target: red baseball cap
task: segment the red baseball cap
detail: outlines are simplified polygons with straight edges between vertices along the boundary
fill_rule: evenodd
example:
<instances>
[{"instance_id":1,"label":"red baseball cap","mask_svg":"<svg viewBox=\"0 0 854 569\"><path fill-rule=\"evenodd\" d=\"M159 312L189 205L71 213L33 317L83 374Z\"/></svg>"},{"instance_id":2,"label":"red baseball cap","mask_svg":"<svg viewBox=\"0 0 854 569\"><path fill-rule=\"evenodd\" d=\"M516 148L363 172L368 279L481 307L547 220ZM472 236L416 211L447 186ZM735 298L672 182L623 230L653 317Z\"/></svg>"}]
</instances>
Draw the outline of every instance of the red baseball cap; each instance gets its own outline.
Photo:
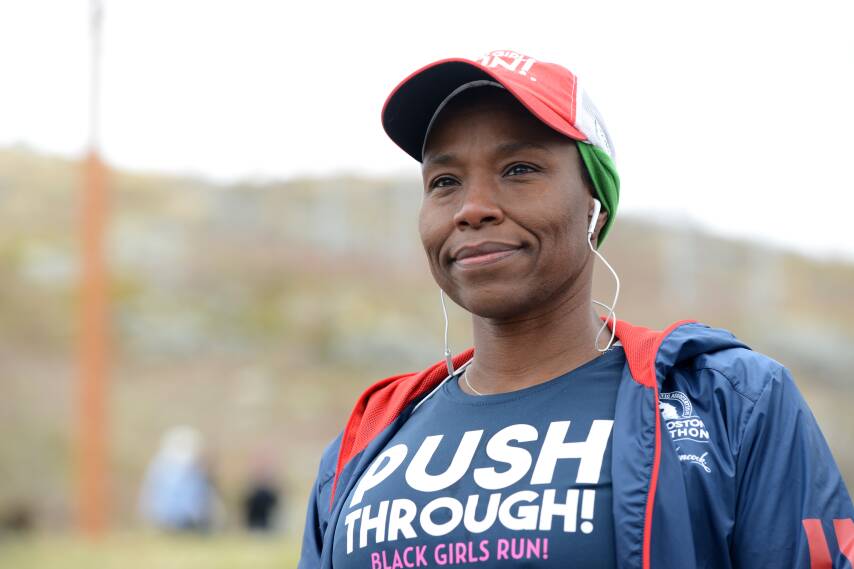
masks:
<instances>
[{"instance_id":1,"label":"red baseball cap","mask_svg":"<svg viewBox=\"0 0 854 569\"><path fill-rule=\"evenodd\" d=\"M483 81L495 82L510 92L525 108L546 125L572 139L589 143L601 149L613 160L614 154L613 145L602 120L592 102L582 89L576 76L566 68L553 63L542 62L514 51L499 50L493 51L478 59L452 58L440 60L421 68L402 81L387 98L382 111L382 124L389 137L408 154L420 162L425 138L434 117L448 99L467 85Z\"/></svg>"}]
</instances>

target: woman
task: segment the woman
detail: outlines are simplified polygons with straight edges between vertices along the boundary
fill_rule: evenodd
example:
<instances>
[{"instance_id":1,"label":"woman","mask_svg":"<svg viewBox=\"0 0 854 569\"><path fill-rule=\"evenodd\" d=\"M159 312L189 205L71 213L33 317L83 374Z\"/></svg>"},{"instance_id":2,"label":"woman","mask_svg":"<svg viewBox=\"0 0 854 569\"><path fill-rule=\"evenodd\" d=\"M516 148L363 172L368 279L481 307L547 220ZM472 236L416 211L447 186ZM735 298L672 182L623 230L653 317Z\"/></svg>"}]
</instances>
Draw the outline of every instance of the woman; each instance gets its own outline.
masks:
<instances>
[{"instance_id":1,"label":"woman","mask_svg":"<svg viewBox=\"0 0 854 569\"><path fill-rule=\"evenodd\" d=\"M728 332L685 320L660 333L616 320L613 301L604 320L597 317L591 296L592 266L616 211L619 184L613 161L613 146L598 114L568 69L503 50L476 60L442 60L417 71L394 89L383 111L383 126L394 141L423 165L424 195L418 226L433 276L443 292L472 314L474 348L420 372L387 378L370 387L358 401L343 433L325 450L309 507L300 567L381 568L450 565L611 568L839 567L854 556L854 508L825 441L785 367L743 345Z\"/></svg>"}]
</instances>

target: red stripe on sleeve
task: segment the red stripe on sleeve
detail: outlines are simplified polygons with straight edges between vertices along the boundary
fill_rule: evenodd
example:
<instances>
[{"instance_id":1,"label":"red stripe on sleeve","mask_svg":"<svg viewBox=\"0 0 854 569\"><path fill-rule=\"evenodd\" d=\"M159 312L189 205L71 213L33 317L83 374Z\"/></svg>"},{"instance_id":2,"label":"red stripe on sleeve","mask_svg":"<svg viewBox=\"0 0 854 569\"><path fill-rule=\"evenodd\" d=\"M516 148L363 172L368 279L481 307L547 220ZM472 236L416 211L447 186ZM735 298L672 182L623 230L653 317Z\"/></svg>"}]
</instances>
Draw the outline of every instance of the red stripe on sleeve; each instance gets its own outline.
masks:
<instances>
[{"instance_id":1,"label":"red stripe on sleeve","mask_svg":"<svg viewBox=\"0 0 854 569\"><path fill-rule=\"evenodd\" d=\"M847 558L850 563L854 566L854 521L850 518L845 519L837 519L833 520L834 528L839 548L842 554Z\"/></svg>"},{"instance_id":2,"label":"red stripe on sleeve","mask_svg":"<svg viewBox=\"0 0 854 569\"><path fill-rule=\"evenodd\" d=\"M832 562L828 546L820 519L803 519L802 522L806 535L808 543L810 556L810 569L832 569Z\"/></svg>"}]
</instances>

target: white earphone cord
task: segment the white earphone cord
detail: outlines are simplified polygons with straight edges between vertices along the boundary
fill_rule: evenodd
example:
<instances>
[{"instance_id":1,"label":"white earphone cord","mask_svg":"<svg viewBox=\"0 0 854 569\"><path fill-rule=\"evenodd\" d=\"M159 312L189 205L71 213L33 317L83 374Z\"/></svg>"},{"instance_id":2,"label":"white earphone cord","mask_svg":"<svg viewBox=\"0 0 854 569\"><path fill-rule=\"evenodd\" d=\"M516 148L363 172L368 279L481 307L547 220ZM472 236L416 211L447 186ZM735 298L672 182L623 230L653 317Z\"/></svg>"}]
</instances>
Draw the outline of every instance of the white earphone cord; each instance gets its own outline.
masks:
<instances>
[{"instance_id":1,"label":"white earphone cord","mask_svg":"<svg viewBox=\"0 0 854 569\"><path fill-rule=\"evenodd\" d=\"M592 238L598 219L599 214L601 210L601 203L597 198L593 198L594 207L588 228L587 235L587 242L590 249L606 266L615 278L616 284L616 288L613 302L610 306L595 300L591 302L608 310L608 314L597 334L594 345L597 351L604 353L610 349L613 343L615 337L616 323L616 317L615 308L618 300L620 289L620 281L618 276L615 271L600 253L592 246ZM611 331L611 336L608 342L604 348L599 348L599 339L603 331L607 328L608 320L612 320Z\"/></svg>"},{"instance_id":2,"label":"white earphone cord","mask_svg":"<svg viewBox=\"0 0 854 569\"><path fill-rule=\"evenodd\" d=\"M449 374L450 375L454 375L454 368L449 345L448 338L449 321L444 297L444 293L442 289L440 289L440 298L444 320L444 356Z\"/></svg>"},{"instance_id":3,"label":"white earphone cord","mask_svg":"<svg viewBox=\"0 0 854 569\"><path fill-rule=\"evenodd\" d=\"M608 311L608 317L603 321L595 340L595 346L598 351L603 352L607 351L612 346L615 337L616 323L616 314L614 309L618 300L620 289L620 281L618 276L615 271L607 261L592 245L590 239L587 240L593 253L599 257L615 278L616 287L613 301L611 307L601 302L594 300L591 302L604 308ZM610 338L604 349L599 347L599 339L603 331L607 328L608 320L612 321Z\"/></svg>"}]
</instances>

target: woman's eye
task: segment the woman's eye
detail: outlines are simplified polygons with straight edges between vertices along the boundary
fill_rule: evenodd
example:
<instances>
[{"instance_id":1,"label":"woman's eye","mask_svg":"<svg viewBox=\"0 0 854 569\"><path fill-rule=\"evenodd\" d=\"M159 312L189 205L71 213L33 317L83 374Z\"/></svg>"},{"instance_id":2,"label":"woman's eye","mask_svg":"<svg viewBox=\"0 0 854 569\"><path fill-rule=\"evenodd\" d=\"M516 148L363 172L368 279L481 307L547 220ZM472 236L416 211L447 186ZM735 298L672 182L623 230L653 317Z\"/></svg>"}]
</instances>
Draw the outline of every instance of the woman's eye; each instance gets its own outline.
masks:
<instances>
[{"instance_id":1,"label":"woman's eye","mask_svg":"<svg viewBox=\"0 0 854 569\"><path fill-rule=\"evenodd\" d=\"M523 174L536 171L536 169L529 165L525 164L515 164L506 170L505 175L509 175L511 176Z\"/></svg>"},{"instance_id":2,"label":"woman's eye","mask_svg":"<svg viewBox=\"0 0 854 569\"><path fill-rule=\"evenodd\" d=\"M432 181L430 185L430 189L436 188L440 188L449 187L457 184L456 180L448 176L440 176Z\"/></svg>"}]
</instances>

